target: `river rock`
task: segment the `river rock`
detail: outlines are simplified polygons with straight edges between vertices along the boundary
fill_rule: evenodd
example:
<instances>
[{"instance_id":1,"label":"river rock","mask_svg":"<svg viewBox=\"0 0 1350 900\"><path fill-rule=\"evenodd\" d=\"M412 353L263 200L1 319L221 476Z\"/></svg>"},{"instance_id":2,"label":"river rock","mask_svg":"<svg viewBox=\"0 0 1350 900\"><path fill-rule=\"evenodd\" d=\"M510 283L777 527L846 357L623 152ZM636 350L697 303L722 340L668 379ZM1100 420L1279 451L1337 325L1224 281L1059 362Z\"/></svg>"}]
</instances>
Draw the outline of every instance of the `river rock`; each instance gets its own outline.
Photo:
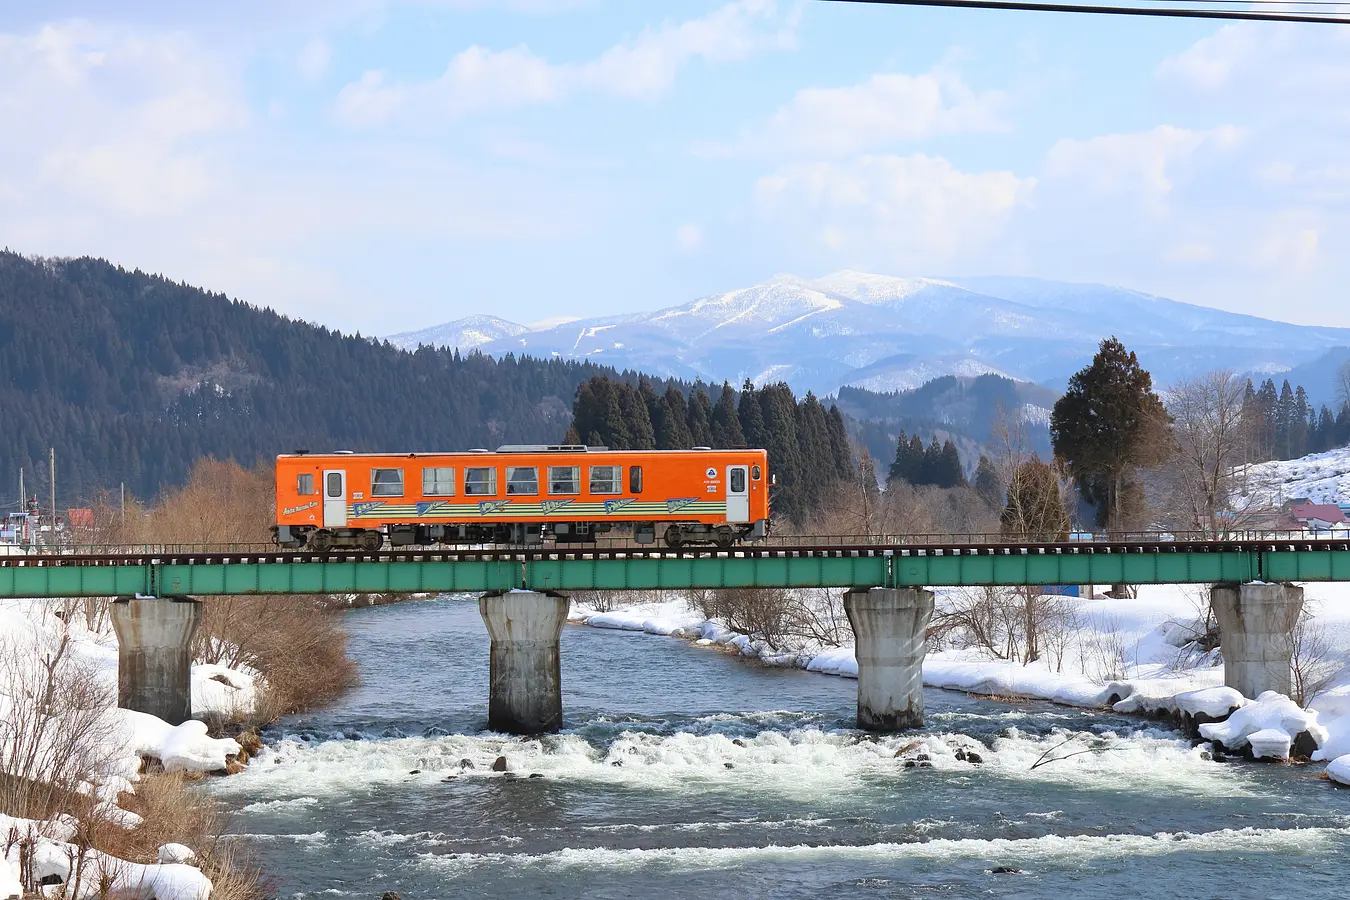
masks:
<instances>
[{"instance_id":1,"label":"river rock","mask_svg":"<svg viewBox=\"0 0 1350 900\"><path fill-rule=\"evenodd\" d=\"M999 866L990 870L990 873L998 875L1000 874L1017 875L1023 874L1022 870L1014 867L1006 866Z\"/></svg>"},{"instance_id":2,"label":"river rock","mask_svg":"<svg viewBox=\"0 0 1350 900\"><path fill-rule=\"evenodd\" d=\"M543 778L546 776L542 773L531 773L528 777L531 779L539 778Z\"/></svg>"},{"instance_id":3,"label":"river rock","mask_svg":"<svg viewBox=\"0 0 1350 900\"><path fill-rule=\"evenodd\" d=\"M379 900L402 900L401 896L397 893L393 892L384 892Z\"/></svg>"},{"instance_id":4,"label":"river rock","mask_svg":"<svg viewBox=\"0 0 1350 900\"><path fill-rule=\"evenodd\" d=\"M972 764L979 764L983 763L983 757L978 753L974 751L967 751L965 754L965 761Z\"/></svg>"},{"instance_id":5,"label":"river rock","mask_svg":"<svg viewBox=\"0 0 1350 900\"><path fill-rule=\"evenodd\" d=\"M475 768L475 765L471 759L465 758L460 760L459 764L462 769L471 769Z\"/></svg>"},{"instance_id":6,"label":"river rock","mask_svg":"<svg viewBox=\"0 0 1350 900\"><path fill-rule=\"evenodd\" d=\"M495 772L506 772L508 767L507 761L504 756L499 756L492 765L491 769Z\"/></svg>"}]
</instances>

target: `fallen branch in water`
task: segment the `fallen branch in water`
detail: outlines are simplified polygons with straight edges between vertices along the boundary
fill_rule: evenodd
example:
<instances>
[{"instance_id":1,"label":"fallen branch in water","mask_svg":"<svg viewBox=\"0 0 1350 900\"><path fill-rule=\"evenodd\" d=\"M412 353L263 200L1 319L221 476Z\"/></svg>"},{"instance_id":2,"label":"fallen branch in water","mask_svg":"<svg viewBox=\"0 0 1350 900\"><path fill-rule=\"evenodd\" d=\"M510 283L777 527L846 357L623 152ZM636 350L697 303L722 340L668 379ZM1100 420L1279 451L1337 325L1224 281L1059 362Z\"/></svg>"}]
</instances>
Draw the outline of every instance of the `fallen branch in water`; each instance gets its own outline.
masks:
<instances>
[{"instance_id":1,"label":"fallen branch in water","mask_svg":"<svg viewBox=\"0 0 1350 900\"><path fill-rule=\"evenodd\" d=\"M1132 747L1091 747L1054 757L1050 756L1054 751L1078 739L1075 735L1048 749L1030 766L1030 771L1054 761L1058 761L1089 753L1100 753L1132 749Z\"/></svg>"}]
</instances>

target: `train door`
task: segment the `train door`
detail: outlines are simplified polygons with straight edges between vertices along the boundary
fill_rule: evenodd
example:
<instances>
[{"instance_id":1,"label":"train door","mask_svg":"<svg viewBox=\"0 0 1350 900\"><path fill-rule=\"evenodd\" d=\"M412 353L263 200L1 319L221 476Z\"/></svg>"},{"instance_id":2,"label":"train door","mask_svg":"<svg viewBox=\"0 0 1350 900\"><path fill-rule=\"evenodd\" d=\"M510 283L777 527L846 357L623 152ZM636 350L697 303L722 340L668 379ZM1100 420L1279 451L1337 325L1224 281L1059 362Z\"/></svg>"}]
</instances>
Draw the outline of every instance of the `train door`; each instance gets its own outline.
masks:
<instances>
[{"instance_id":1,"label":"train door","mask_svg":"<svg viewBox=\"0 0 1350 900\"><path fill-rule=\"evenodd\" d=\"M749 521L749 491L747 467L743 465L727 466L726 518L729 523L743 523Z\"/></svg>"},{"instance_id":2,"label":"train door","mask_svg":"<svg viewBox=\"0 0 1350 900\"><path fill-rule=\"evenodd\" d=\"M325 528L345 527L347 523L347 505L346 474L344 470L325 470L323 474L324 478L323 522Z\"/></svg>"}]
</instances>

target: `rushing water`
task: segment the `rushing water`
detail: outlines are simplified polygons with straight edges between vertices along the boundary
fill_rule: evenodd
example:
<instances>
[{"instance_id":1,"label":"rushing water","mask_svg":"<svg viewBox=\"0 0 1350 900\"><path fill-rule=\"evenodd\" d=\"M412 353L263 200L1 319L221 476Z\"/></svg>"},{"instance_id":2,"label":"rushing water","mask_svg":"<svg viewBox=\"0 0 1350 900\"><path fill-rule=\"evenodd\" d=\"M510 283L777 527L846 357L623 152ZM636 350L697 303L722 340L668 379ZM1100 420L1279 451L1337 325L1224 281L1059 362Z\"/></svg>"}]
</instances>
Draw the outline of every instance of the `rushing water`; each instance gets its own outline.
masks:
<instances>
[{"instance_id":1,"label":"rushing water","mask_svg":"<svg viewBox=\"0 0 1350 900\"><path fill-rule=\"evenodd\" d=\"M855 682L797 671L763 668L669 638L568 626L562 637L565 733L541 739L511 739L485 732L489 641L471 598L448 598L350 613L351 651L362 667L363 685L331 708L283 722L247 773L212 783L221 798L240 811L238 828L283 897L367 897L395 890L405 898L524 897L1055 897L1059 896L1339 898L1350 894L1350 791L1334 791L1310 767L1211 763L1176 733L1146 728L1138 721L1040 704L1010 705L937 690L926 695L928 727L922 734L873 739L852 729ZM505 755L514 778L490 771L496 757ZM982 755L979 765L957 759L957 749Z\"/></svg>"}]
</instances>

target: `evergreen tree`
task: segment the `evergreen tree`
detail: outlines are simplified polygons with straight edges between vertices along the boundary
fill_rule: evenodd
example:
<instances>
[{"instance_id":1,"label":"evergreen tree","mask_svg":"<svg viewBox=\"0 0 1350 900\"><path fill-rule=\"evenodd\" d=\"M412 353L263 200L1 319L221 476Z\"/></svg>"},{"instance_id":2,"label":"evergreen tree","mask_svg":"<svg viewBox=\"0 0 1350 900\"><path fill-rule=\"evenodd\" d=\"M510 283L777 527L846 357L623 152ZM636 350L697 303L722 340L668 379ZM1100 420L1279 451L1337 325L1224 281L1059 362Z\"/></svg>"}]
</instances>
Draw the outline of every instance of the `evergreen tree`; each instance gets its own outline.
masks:
<instances>
[{"instance_id":1,"label":"evergreen tree","mask_svg":"<svg viewBox=\"0 0 1350 900\"><path fill-rule=\"evenodd\" d=\"M943 443L936 466L934 483L939 487L948 488L968 485L955 443L949 438Z\"/></svg>"},{"instance_id":2,"label":"evergreen tree","mask_svg":"<svg viewBox=\"0 0 1350 900\"><path fill-rule=\"evenodd\" d=\"M657 437L657 449L689 449L693 444L687 422L688 412L683 395L674 385L669 385L659 404L659 415Z\"/></svg>"},{"instance_id":3,"label":"evergreen tree","mask_svg":"<svg viewBox=\"0 0 1350 900\"><path fill-rule=\"evenodd\" d=\"M1012 539L1047 542L1067 540L1070 521L1062 501L1057 479L1050 466L1038 459L1033 459L1019 465L1013 474L1006 505L1000 518L1000 533Z\"/></svg>"},{"instance_id":4,"label":"evergreen tree","mask_svg":"<svg viewBox=\"0 0 1350 900\"><path fill-rule=\"evenodd\" d=\"M747 394L754 398L761 410L764 445L771 463L771 470L777 474L779 499L775 506L795 522L802 522L809 511L808 503L799 484L802 478L803 460L796 425L797 404L789 387L783 383L764 386L760 391L742 393L743 406ZM752 431L747 428L747 439Z\"/></svg>"},{"instance_id":5,"label":"evergreen tree","mask_svg":"<svg viewBox=\"0 0 1350 900\"><path fill-rule=\"evenodd\" d=\"M711 428L713 409L711 401L702 383L698 382L689 396L687 423L692 446L714 446Z\"/></svg>"},{"instance_id":6,"label":"evergreen tree","mask_svg":"<svg viewBox=\"0 0 1350 900\"><path fill-rule=\"evenodd\" d=\"M998 507L1003 505L1005 501L1003 485L990 459L986 455L981 455L977 464L975 475L974 486L979 495L992 506Z\"/></svg>"},{"instance_id":7,"label":"evergreen tree","mask_svg":"<svg viewBox=\"0 0 1350 900\"><path fill-rule=\"evenodd\" d=\"M904 429L901 429L897 438L895 456L888 472L887 482L903 481L915 485L922 468L922 446L920 442L919 454L916 459L911 442ZM919 436L915 435L916 441Z\"/></svg>"},{"instance_id":8,"label":"evergreen tree","mask_svg":"<svg viewBox=\"0 0 1350 900\"><path fill-rule=\"evenodd\" d=\"M746 447L747 443L740 424L740 418L736 403L735 394L728 382L724 382L723 388L713 412L711 422L712 448L717 449L733 449Z\"/></svg>"},{"instance_id":9,"label":"evergreen tree","mask_svg":"<svg viewBox=\"0 0 1350 900\"><path fill-rule=\"evenodd\" d=\"M1289 381L1284 379L1275 408L1275 445L1277 449L1277 454L1283 459L1293 458L1293 436L1295 425L1296 403Z\"/></svg>"},{"instance_id":10,"label":"evergreen tree","mask_svg":"<svg viewBox=\"0 0 1350 900\"><path fill-rule=\"evenodd\" d=\"M1152 388L1151 376L1139 364L1137 357L1114 338L1105 339L1090 364L1071 377L1065 394L1055 403L1051 418L1052 443L1057 457L1064 461L1076 479L1085 499L1096 506L1099 525L1125 531L1140 524L1142 494L1136 474L1138 468L1159 463L1167 450L1168 418L1161 401Z\"/></svg>"},{"instance_id":11,"label":"evergreen tree","mask_svg":"<svg viewBox=\"0 0 1350 900\"><path fill-rule=\"evenodd\" d=\"M828 412L827 421L831 455L834 460L836 477L843 479L851 479L857 474L850 442L842 414L836 405L832 404Z\"/></svg>"},{"instance_id":12,"label":"evergreen tree","mask_svg":"<svg viewBox=\"0 0 1350 900\"><path fill-rule=\"evenodd\" d=\"M628 384L619 381L617 385L618 404L624 421L627 425L628 445L622 449L641 450L649 450L656 449L656 438L645 400L641 390L635 390Z\"/></svg>"},{"instance_id":13,"label":"evergreen tree","mask_svg":"<svg viewBox=\"0 0 1350 900\"><path fill-rule=\"evenodd\" d=\"M767 436L765 432L764 417L758 394L750 381L746 378L740 396L738 412L740 430L747 447L759 449L767 447Z\"/></svg>"},{"instance_id":14,"label":"evergreen tree","mask_svg":"<svg viewBox=\"0 0 1350 900\"><path fill-rule=\"evenodd\" d=\"M656 432L660 422L661 410L661 401L654 391L650 379L644 375L639 377L637 390L647 414L648 421L651 425L653 433L653 441L655 441Z\"/></svg>"}]
</instances>

